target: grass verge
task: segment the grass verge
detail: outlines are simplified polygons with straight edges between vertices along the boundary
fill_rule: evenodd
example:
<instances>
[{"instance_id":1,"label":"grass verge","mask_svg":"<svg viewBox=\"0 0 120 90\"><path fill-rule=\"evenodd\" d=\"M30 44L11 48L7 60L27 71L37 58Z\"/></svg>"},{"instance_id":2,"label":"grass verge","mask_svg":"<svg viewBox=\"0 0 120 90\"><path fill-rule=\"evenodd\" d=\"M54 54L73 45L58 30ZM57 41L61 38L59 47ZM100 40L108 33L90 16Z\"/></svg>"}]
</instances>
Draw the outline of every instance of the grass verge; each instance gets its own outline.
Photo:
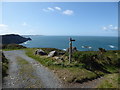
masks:
<instances>
[{"instance_id":1,"label":"grass verge","mask_svg":"<svg viewBox=\"0 0 120 90\"><path fill-rule=\"evenodd\" d=\"M4 56L3 52L0 52L0 57L2 60L1 64L2 62L2 77L3 79L6 75L7 77L8 64L9 63L5 56Z\"/></svg>"},{"instance_id":2,"label":"grass verge","mask_svg":"<svg viewBox=\"0 0 120 90\"><path fill-rule=\"evenodd\" d=\"M117 73L113 73L115 74L109 74L104 76L105 79L101 81L99 85L98 84L98 88L119 88L120 84L120 75Z\"/></svg>"}]
</instances>

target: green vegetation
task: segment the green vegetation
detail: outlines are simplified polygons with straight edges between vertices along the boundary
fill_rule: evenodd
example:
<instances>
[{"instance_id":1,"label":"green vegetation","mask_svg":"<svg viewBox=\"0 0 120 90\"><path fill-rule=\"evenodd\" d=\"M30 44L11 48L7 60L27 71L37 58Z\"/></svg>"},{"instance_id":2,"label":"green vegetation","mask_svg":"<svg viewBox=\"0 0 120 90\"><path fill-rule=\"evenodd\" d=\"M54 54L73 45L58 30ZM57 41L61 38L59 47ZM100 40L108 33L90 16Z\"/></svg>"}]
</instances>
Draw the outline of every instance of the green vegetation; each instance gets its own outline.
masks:
<instances>
[{"instance_id":1,"label":"green vegetation","mask_svg":"<svg viewBox=\"0 0 120 90\"><path fill-rule=\"evenodd\" d=\"M73 67L65 67L67 68L63 67L65 68L53 68L55 69L51 68L55 71L53 72L56 73L59 77L60 78L64 81L71 83L73 82L77 82L82 83L84 81L90 80L98 77L97 76L95 73L94 73L83 68Z\"/></svg>"},{"instance_id":2,"label":"green vegetation","mask_svg":"<svg viewBox=\"0 0 120 90\"><path fill-rule=\"evenodd\" d=\"M120 76L116 73L113 74L105 75L104 78L103 82L102 80L101 82L98 86L97 88L119 88L120 84ZM119 79L118 80L118 78L119 78Z\"/></svg>"},{"instance_id":3,"label":"green vegetation","mask_svg":"<svg viewBox=\"0 0 120 90\"><path fill-rule=\"evenodd\" d=\"M65 81L70 82L79 82L83 80L84 79L88 79L86 78L90 79L96 77L97 75L93 73L92 72L87 70L83 68L75 67L71 66L74 64L68 65L68 64L67 60L66 62L60 62L58 59L57 61L51 57L36 55L34 55L34 53L36 49L26 49L26 54L30 57L31 57L40 62L40 63L54 71L57 75L58 74L59 77ZM51 50L53 50L52 48ZM67 75L69 76L66 76Z\"/></svg>"},{"instance_id":4,"label":"green vegetation","mask_svg":"<svg viewBox=\"0 0 120 90\"><path fill-rule=\"evenodd\" d=\"M109 51L100 53L102 52L100 51L78 51L74 53L73 54L72 63L68 64L68 53L65 53L65 55L59 56L57 57L62 57L65 59L63 60L57 60L53 58L55 57L49 57L45 56L35 55L34 53L36 49L37 48L29 48L31 49L26 49L26 54L30 57L31 57L40 62L40 63L54 71L61 79L67 82L80 82L80 83L85 81L88 80L96 78L100 76L112 73L114 73L118 72L119 67L117 66L119 62L120 58L119 54L120 52L120 51ZM51 48L40 48L43 50L47 53L48 53L53 50L55 50L60 52L62 51L57 49Z\"/></svg>"},{"instance_id":5,"label":"green vegetation","mask_svg":"<svg viewBox=\"0 0 120 90\"><path fill-rule=\"evenodd\" d=\"M2 78L6 76L7 76L8 64L8 60L7 60L2 52L0 52L0 58L2 58Z\"/></svg>"},{"instance_id":6,"label":"green vegetation","mask_svg":"<svg viewBox=\"0 0 120 90\"><path fill-rule=\"evenodd\" d=\"M49 58L45 56L36 55L34 54L36 49L37 48L29 48L31 49L26 49L26 54L31 57L38 61L45 66L50 66L55 65L55 61L53 60L51 59L53 58ZM48 50L50 51L55 50L53 48L51 49L49 48ZM48 51L44 49L46 48L41 48L44 50L45 50L46 54Z\"/></svg>"},{"instance_id":7,"label":"green vegetation","mask_svg":"<svg viewBox=\"0 0 120 90\"><path fill-rule=\"evenodd\" d=\"M82 52L84 51L80 52L81 51L73 53L73 61L77 61L78 63L82 63L84 64L86 69L93 71L101 71L105 73L109 73L118 72L118 70L120 67L119 62L120 64L120 55L119 57L120 51L108 51L101 54L101 52L99 51L86 51Z\"/></svg>"},{"instance_id":8,"label":"green vegetation","mask_svg":"<svg viewBox=\"0 0 120 90\"><path fill-rule=\"evenodd\" d=\"M3 44L2 47L3 50L10 50L23 49L27 47L21 45L15 44Z\"/></svg>"},{"instance_id":9,"label":"green vegetation","mask_svg":"<svg viewBox=\"0 0 120 90\"><path fill-rule=\"evenodd\" d=\"M68 54L67 52L65 53L64 51L53 48L41 48L43 50L48 54L49 52L54 50L58 52L62 52L66 54L62 55L58 55L57 57L61 57L64 59L62 60L56 59L53 57L47 57L45 54L44 56L40 55L35 55L35 51L40 48L38 48L28 48L23 50L26 50L26 54L30 57L33 58L38 61L42 64L50 69L59 76L62 80L70 83L77 82L81 83L85 81L94 79L101 76L105 76L106 79L102 81L98 87L99 88L117 88L117 85L120 84L120 75L118 78L117 75L118 71L120 68L120 51L118 50L114 50L106 51L102 49L101 49L98 51L78 51L73 53L72 59L72 63L69 64L68 58ZM25 65L25 69L27 65L28 66L29 66L29 63L26 61L20 58L18 58L18 63L19 61L20 65ZM24 69L21 69L21 72L25 72ZM5 70L7 70L7 66L6 68L7 65L3 65L6 67ZM115 81L118 80L118 82ZM10 48L9 50L11 50ZM109 81L110 79L110 83ZM28 69L27 70L29 71Z\"/></svg>"}]
</instances>

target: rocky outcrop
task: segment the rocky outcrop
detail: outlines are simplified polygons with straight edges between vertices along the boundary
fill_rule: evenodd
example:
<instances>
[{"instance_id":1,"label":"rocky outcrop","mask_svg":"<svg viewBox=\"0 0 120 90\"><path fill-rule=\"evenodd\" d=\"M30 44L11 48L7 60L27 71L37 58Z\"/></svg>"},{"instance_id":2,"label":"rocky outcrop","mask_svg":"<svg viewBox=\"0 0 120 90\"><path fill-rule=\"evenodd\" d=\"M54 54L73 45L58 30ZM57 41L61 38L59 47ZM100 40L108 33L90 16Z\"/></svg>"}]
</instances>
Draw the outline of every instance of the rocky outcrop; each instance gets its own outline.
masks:
<instances>
[{"instance_id":1,"label":"rocky outcrop","mask_svg":"<svg viewBox=\"0 0 120 90\"><path fill-rule=\"evenodd\" d=\"M5 35L1 35L0 37L2 37L2 44L19 44L25 42L29 40L31 40L31 38L26 38L16 34L9 34Z\"/></svg>"},{"instance_id":2,"label":"rocky outcrop","mask_svg":"<svg viewBox=\"0 0 120 90\"><path fill-rule=\"evenodd\" d=\"M47 53L45 53L42 49L38 49L35 51L35 55L47 55Z\"/></svg>"},{"instance_id":3,"label":"rocky outcrop","mask_svg":"<svg viewBox=\"0 0 120 90\"><path fill-rule=\"evenodd\" d=\"M55 51L51 51L50 53L49 51L48 57L52 57L57 55L58 53Z\"/></svg>"}]
</instances>

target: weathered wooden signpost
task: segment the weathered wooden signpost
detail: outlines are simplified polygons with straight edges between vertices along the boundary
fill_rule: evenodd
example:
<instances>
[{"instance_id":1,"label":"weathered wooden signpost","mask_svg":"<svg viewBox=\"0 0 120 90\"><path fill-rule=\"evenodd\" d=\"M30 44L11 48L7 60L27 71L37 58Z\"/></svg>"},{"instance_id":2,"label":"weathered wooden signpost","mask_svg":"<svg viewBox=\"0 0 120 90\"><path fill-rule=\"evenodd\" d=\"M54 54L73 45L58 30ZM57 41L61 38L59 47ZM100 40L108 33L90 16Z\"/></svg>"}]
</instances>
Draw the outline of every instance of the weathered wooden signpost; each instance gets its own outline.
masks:
<instances>
[{"instance_id":1,"label":"weathered wooden signpost","mask_svg":"<svg viewBox=\"0 0 120 90\"><path fill-rule=\"evenodd\" d=\"M74 40L70 37L69 42L69 63L71 63L72 59L72 41L76 41Z\"/></svg>"}]
</instances>

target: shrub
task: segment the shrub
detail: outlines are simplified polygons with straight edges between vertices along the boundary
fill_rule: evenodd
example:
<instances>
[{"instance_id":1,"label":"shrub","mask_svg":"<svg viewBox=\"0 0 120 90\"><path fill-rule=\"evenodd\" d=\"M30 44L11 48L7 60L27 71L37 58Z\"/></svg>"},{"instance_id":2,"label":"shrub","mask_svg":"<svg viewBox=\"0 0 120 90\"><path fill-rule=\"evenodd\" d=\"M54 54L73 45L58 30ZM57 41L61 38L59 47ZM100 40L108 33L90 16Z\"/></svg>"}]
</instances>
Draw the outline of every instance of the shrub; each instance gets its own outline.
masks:
<instances>
[{"instance_id":1,"label":"shrub","mask_svg":"<svg viewBox=\"0 0 120 90\"><path fill-rule=\"evenodd\" d=\"M105 70L104 71L104 66L99 62L99 58L98 54L94 53L86 53L88 52L85 53L77 52L73 54L74 61L75 60L79 62L77 63L83 63L85 66L85 68L93 71L95 70L99 70L104 72L108 72Z\"/></svg>"},{"instance_id":2,"label":"shrub","mask_svg":"<svg viewBox=\"0 0 120 90\"><path fill-rule=\"evenodd\" d=\"M21 45L15 44L3 44L2 47L2 49L22 49L27 47Z\"/></svg>"},{"instance_id":3,"label":"shrub","mask_svg":"<svg viewBox=\"0 0 120 90\"><path fill-rule=\"evenodd\" d=\"M2 77L5 77L7 74L8 65L8 61L5 57L3 53L1 54L2 58ZM0 58L1 58L1 57L0 56Z\"/></svg>"}]
</instances>

